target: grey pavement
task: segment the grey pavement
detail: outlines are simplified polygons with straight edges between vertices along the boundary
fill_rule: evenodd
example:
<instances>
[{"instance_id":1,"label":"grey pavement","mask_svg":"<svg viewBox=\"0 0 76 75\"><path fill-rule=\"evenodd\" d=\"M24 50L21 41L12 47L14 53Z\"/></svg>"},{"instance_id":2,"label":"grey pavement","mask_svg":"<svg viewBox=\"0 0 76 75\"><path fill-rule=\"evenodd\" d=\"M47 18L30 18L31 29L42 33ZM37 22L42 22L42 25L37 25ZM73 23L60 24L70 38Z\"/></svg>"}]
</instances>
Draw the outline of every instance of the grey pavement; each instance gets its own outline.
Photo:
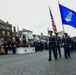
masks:
<instances>
[{"instance_id":1,"label":"grey pavement","mask_svg":"<svg viewBox=\"0 0 76 75\"><path fill-rule=\"evenodd\" d=\"M22 54L8 55L0 55L0 75L76 75L76 53L71 54L71 58L65 59L64 57L63 48L62 50L62 57L60 58L57 59L59 60L54 60L54 58L51 59L53 60L49 62L48 59L48 51L43 51L32 53L26 54Z\"/></svg>"}]
</instances>

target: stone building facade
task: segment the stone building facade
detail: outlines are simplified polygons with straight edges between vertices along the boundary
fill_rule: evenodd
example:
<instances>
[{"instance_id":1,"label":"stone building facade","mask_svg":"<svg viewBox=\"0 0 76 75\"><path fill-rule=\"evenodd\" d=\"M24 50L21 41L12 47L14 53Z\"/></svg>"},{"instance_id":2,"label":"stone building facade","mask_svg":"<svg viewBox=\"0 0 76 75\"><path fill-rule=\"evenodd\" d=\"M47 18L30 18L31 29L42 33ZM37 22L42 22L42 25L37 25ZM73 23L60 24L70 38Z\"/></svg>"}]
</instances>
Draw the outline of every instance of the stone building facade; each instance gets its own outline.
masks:
<instances>
[{"instance_id":1,"label":"stone building facade","mask_svg":"<svg viewBox=\"0 0 76 75\"><path fill-rule=\"evenodd\" d=\"M8 39L6 38L11 37L12 39L12 25L7 22L5 22L1 20L0 21L0 38L4 38Z\"/></svg>"}]
</instances>

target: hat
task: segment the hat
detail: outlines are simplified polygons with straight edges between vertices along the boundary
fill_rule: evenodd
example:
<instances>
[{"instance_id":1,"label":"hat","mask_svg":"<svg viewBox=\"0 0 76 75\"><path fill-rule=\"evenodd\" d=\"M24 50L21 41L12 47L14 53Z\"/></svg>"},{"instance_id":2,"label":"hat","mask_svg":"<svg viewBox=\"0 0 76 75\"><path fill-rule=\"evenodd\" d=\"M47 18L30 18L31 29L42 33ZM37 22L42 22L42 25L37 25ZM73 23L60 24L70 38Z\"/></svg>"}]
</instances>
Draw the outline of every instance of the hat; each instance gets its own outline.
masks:
<instances>
[{"instance_id":1,"label":"hat","mask_svg":"<svg viewBox=\"0 0 76 75\"><path fill-rule=\"evenodd\" d=\"M68 33L63 33L66 34Z\"/></svg>"},{"instance_id":2,"label":"hat","mask_svg":"<svg viewBox=\"0 0 76 75\"><path fill-rule=\"evenodd\" d=\"M48 33L52 32L53 34L53 31L51 30L49 30Z\"/></svg>"},{"instance_id":3,"label":"hat","mask_svg":"<svg viewBox=\"0 0 76 75\"><path fill-rule=\"evenodd\" d=\"M66 35L68 35L68 33L63 33Z\"/></svg>"}]
</instances>

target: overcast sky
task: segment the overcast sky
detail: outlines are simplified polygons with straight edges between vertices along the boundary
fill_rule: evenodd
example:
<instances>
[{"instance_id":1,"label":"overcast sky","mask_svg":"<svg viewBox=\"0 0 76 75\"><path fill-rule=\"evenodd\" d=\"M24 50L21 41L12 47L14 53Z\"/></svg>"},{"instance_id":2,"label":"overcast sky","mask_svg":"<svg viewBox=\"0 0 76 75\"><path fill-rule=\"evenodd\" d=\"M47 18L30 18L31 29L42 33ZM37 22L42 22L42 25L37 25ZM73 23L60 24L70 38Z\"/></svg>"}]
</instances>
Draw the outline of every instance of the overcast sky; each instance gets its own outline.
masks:
<instances>
[{"instance_id":1,"label":"overcast sky","mask_svg":"<svg viewBox=\"0 0 76 75\"><path fill-rule=\"evenodd\" d=\"M57 0L0 0L0 19L1 19L6 22L7 21L14 26L18 27L17 26L17 23L20 30L24 28L29 30L33 31L34 34L41 34L42 31L44 35L47 35L47 29L48 27L51 31L52 29L51 20L49 12L49 6L50 6L54 19L56 26L58 31L62 31L63 30L61 20L60 13L59 9L58 2ZM60 1L60 5L61 4L75 11L76 11L76 0L58 0ZM65 31L69 33L70 36L76 36L76 29L70 26L66 25L64 25L64 27Z\"/></svg>"}]
</instances>

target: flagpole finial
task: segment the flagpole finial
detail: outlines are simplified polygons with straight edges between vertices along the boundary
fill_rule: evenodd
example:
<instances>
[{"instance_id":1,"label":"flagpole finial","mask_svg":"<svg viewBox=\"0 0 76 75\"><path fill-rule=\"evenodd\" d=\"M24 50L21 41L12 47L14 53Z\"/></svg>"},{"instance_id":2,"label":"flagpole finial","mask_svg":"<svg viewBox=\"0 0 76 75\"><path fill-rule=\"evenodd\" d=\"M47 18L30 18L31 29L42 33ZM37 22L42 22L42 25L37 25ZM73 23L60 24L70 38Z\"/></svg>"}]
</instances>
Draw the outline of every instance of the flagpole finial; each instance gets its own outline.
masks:
<instances>
[{"instance_id":1,"label":"flagpole finial","mask_svg":"<svg viewBox=\"0 0 76 75\"><path fill-rule=\"evenodd\" d=\"M50 7L50 5L47 6Z\"/></svg>"},{"instance_id":2,"label":"flagpole finial","mask_svg":"<svg viewBox=\"0 0 76 75\"><path fill-rule=\"evenodd\" d=\"M49 7L50 9L50 6Z\"/></svg>"}]
</instances>

